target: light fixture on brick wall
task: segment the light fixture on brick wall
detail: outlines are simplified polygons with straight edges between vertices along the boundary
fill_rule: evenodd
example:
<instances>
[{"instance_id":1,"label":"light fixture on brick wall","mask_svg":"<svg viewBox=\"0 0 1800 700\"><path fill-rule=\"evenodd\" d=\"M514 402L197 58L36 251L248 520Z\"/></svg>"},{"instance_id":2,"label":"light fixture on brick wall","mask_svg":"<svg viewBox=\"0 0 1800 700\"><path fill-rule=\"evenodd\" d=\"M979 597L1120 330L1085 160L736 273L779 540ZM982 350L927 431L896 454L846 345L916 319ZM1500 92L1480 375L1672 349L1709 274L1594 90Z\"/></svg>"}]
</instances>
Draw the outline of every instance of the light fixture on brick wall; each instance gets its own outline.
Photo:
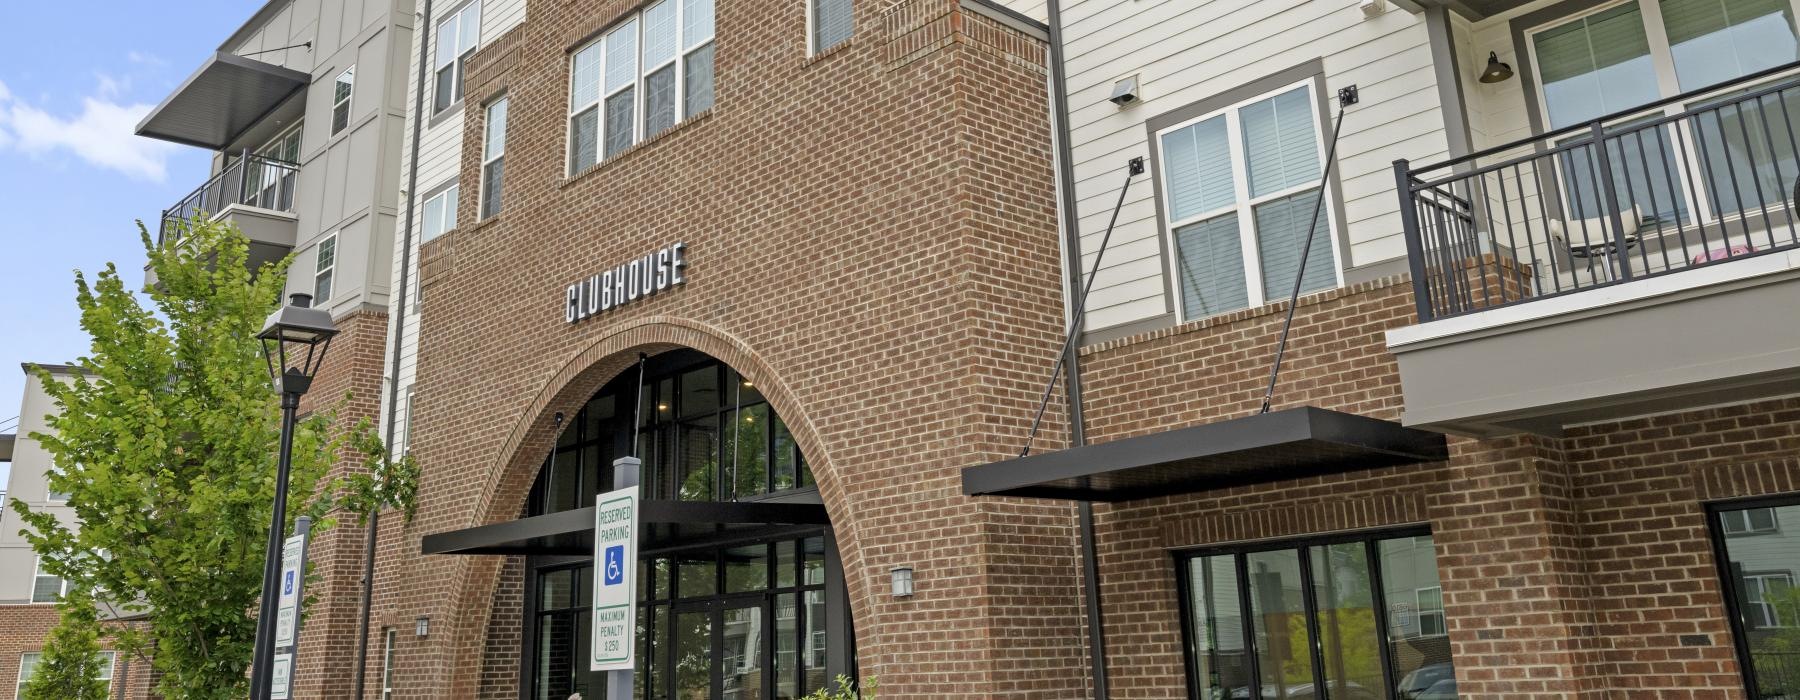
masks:
<instances>
[{"instance_id":1,"label":"light fixture on brick wall","mask_svg":"<svg viewBox=\"0 0 1800 700\"><path fill-rule=\"evenodd\" d=\"M421 616L416 619L415 631L417 637L423 638L428 636L429 628L429 618L426 616Z\"/></svg>"},{"instance_id":2,"label":"light fixture on brick wall","mask_svg":"<svg viewBox=\"0 0 1800 700\"><path fill-rule=\"evenodd\" d=\"M896 598L904 598L911 597L914 593L914 571L912 567L906 566L892 568L891 573L892 596Z\"/></svg>"}]
</instances>

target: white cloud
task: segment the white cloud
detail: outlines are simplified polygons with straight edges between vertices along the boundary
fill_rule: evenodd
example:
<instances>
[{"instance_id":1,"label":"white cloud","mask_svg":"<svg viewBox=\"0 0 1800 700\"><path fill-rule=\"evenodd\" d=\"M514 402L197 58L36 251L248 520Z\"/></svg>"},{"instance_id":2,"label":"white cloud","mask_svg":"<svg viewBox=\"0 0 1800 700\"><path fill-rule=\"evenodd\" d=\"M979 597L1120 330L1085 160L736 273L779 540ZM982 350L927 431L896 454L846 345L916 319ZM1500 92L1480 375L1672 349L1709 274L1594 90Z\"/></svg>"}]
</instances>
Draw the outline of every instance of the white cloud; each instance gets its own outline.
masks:
<instances>
[{"instance_id":1,"label":"white cloud","mask_svg":"<svg viewBox=\"0 0 1800 700\"><path fill-rule=\"evenodd\" d=\"M95 95L83 98L81 112L71 117L55 115L12 96L4 84L0 82L0 149L11 149L39 158L65 153L72 154L95 166L116 171L135 178L157 182L166 180L166 161L174 148L173 144L135 136L135 126L154 106L149 104L121 104L114 101L119 91L118 81L102 76Z\"/></svg>"},{"instance_id":2,"label":"white cloud","mask_svg":"<svg viewBox=\"0 0 1800 700\"><path fill-rule=\"evenodd\" d=\"M131 63L155 67L159 67L167 65L167 61L157 55L148 53L132 50L127 52L127 58Z\"/></svg>"}]
</instances>

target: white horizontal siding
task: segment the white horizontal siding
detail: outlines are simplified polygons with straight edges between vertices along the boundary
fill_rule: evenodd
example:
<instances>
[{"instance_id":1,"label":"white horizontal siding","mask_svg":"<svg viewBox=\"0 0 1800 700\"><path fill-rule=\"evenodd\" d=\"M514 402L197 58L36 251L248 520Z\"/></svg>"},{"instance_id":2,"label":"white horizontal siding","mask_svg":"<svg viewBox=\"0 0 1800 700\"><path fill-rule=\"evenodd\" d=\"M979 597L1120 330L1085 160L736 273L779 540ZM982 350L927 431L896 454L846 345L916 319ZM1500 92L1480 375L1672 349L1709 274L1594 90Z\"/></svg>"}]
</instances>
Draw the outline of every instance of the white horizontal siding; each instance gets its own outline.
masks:
<instances>
[{"instance_id":1,"label":"white horizontal siding","mask_svg":"<svg viewBox=\"0 0 1800 700\"><path fill-rule=\"evenodd\" d=\"M1011 10L1041 22L1048 22L1045 0L996 0L997 3Z\"/></svg>"},{"instance_id":2,"label":"white horizontal siding","mask_svg":"<svg viewBox=\"0 0 1800 700\"><path fill-rule=\"evenodd\" d=\"M1355 0L1079 0L1063 6L1075 189L1085 266L1090 266L1117 199L1127 159L1149 154L1145 120L1316 59L1322 59L1327 90L1357 84L1363 99L1347 116L1337 165L1350 250L1345 251L1348 265L1363 265L1403 255L1391 162L1397 158L1431 160L1447 153L1424 18L1397 9L1366 19ZM1172 310L1165 301L1167 262L1163 259L1151 179L1134 181L1088 304L1089 330L1133 322ZM1106 101L1115 80L1138 75L1140 102L1122 110Z\"/></svg>"},{"instance_id":3,"label":"white horizontal siding","mask_svg":"<svg viewBox=\"0 0 1800 700\"><path fill-rule=\"evenodd\" d=\"M414 120L425 120L419 141L419 158L416 191L405 195L413 207L423 206L423 196L458 175L461 163L464 110L448 114L432 123L432 94L427 92L422 101L415 101L419 89L419 40L436 41L429 31L414 31L410 48L406 107L408 111L403 146L403 158L411 158ZM401 248L409 238L413 247L408 256L406 306L390 314L390 333L402 332L397 381L399 396L393 397L384 392L383 421L387 417L386 402L395 398L404 401L405 390L414 383L416 376L419 317L415 311L417 307L418 247L421 243L423 218L419 209L414 208L411 236L396 238L393 260L394 280L400 280ZM483 0L480 40L484 43L495 40L525 20L526 0ZM461 3L440 2L434 2L434 25L445 16L440 10L460 7ZM403 404L396 413L397 435L406 430L407 415ZM473 201L474 183L462 183L459 201ZM420 114L414 110L414 104L422 104L425 114ZM387 352L394 352L391 334ZM435 55L435 43L427 57ZM432 84L428 73L426 89ZM391 364L395 358L390 354L387 361Z\"/></svg>"}]
</instances>

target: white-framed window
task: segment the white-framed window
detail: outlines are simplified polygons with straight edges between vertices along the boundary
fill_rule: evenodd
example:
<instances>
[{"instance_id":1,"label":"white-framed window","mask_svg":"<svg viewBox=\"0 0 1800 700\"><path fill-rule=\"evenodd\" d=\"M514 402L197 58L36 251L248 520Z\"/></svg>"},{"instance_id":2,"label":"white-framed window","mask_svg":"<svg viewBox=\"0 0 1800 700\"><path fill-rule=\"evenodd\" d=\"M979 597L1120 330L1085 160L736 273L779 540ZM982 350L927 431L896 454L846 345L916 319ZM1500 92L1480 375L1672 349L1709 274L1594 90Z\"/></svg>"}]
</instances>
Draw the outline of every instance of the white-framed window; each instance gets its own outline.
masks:
<instances>
[{"instance_id":1,"label":"white-framed window","mask_svg":"<svg viewBox=\"0 0 1800 700\"><path fill-rule=\"evenodd\" d=\"M338 238L335 233L319 242L316 251L314 281L314 306L322 305L332 297L335 266L335 250Z\"/></svg>"},{"instance_id":2,"label":"white-framed window","mask_svg":"<svg viewBox=\"0 0 1800 700\"><path fill-rule=\"evenodd\" d=\"M27 652L22 654L16 686L15 699L22 699L24 695L24 688L35 674L36 667L41 661L42 657L41 652ZM116 661L116 651L101 651L96 654L99 670L98 679L109 684L113 678Z\"/></svg>"},{"instance_id":3,"label":"white-framed window","mask_svg":"<svg viewBox=\"0 0 1800 700\"><path fill-rule=\"evenodd\" d=\"M1761 629L1792 626L1793 620L1783 620L1778 607L1781 598L1793 585L1792 575L1783 572L1745 574L1742 579L1744 589L1743 614L1746 627L1753 629Z\"/></svg>"},{"instance_id":4,"label":"white-framed window","mask_svg":"<svg viewBox=\"0 0 1800 700\"><path fill-rule=\"evenodd\" d=\"M1623 0L1604 4L1524 30L1524 47L1534 68L1539 115L1550 130L1569 127L1800 59L1795 0ZM1611 165L1619 184L1618 203L1636 205L1644 217L1665 220L1717 219L1766 204L1772 207L1793 184L1781 172L1794 169L1793 145L1777 141L1772 152L1759 134L1766 124L1786 124L1796 104L1780 96L1738 108L1730 108L1641 132L1641 138L1624 138L1612 144ZM1599 167L1584 148L1559 155L1556 161L1563 197L1574 216L1587 219L1605 212L1594 174ZM1674 118L1723 96L1714 95L1646 111L1636 119ZM1585 131L1563 139L1561 143L1587 138ZM1662 173L1692 173L1687 177L1666 177Z\"/></svg>"},{"instance_id":5,"label":"white-framed window","mask_svg":"<svg viewBox=\"0 0 1800 700\"><path fill-rule=\"evenodd\" d=\"M1750 508L1742 510L1724 511L1719 514L1722 531L1727 535L1744 535L1773 533L1778 531L1780 525L1774 508Z\"/></svg>"},{"instance_id":6,"label":"white-framed window","mask_svg":"<svg viewBox=\"0 0 1800 700\"><path fill-rule=\"evenodd\" d=\"M331 123L331 134L336 135L345 129L348 125L350 116L354 82L355 66L353 65L339 74L334 82L333 101Z\"/></svg>"},{"instance_id":7,"label":"white-framed window","mask_svg":"<svg viewBox=\"0 0 1800 700\"><path fill-rule=\"evenodd\" d=\"M397 642L397 631L392 628L387 628L384 633L383 669L381 679L381 700L390 700L395 694L394 675L394 668L395 650Z\"/></svg>"},{"instance_id":8,"label":"white-framed window","mask_svg":"<svg viewBox=\"0 0 1800 700\"><path fill-rule=\"evenodd\" d=\"M424 204L422 214L422 241L429 241L456 227L459 185L453 185L429 197Z\"/></svg>"},{"instance_id":9,"label":"white-framed window","mask_svg":"<svg viewBox=\"0 0 1800 700\"><path fill-rule=\"evenodd\" d=\"M832 48L848 39L853 34L853 0L807 0L808 16L808 36L809 56Z\"/></svg>"},{"instance_id":10,"label":"white-framed window","mask_svg":"<svg viewBox=\"0 0 1800 700\"><path fill-rule=\"evenodd\" d=\"M53 465L45 474L46 501L53 504L67 503L72 495L67 492L59 491L53 486L53 480L62 476L65 472L60 467Z\"/></svg>"},{"instance_id":11,"label":"white-framed window","mask_svg":"<svg viewBox=\"0 0 1800 700\"><path fill-rule=\"evenodd\" d=\"M434 66L435 82L433 112L441 112L460 102L463 96L464 73L466 60L479 47L481 16L481 0L473 0L439 22L434 35L436 43Z\"/></svg>"},{"instance_id":12,"label":"white-framed window","mask_svg":"<svg viewBox=\"0 0 1800 700\"><path fill-rule=\"evenodd\" d=\"M1299 267L1307 230L1322 190L1328 198L1331 190L1322 180L1325 148L1318 125L1318 97L1310 78L1158 131L1164 221L1174 255L1170 265L1180 293L1181 318L1188 320L1261 305L1290 295ZM1330 198L1322 205L1301 288L1306 293L1340 285L1341 255L1335 233L1338 227Z\"/></svg>"},{"instance_id":13,"label":"white-framed window","mask_svg":"<svg viewBox=\"0 0 1800 700\"><path fill-rule=\"evenodd\" d=\"M1441 586L1415 589L1415 603L1418 617L1419 637L1435 637L1447 634L1442 598Z\"/></svg>"},{"instance_id":14,"label":"white-framed window","mask_svg":"<svg viewBox=\"0 0 1800 700\"><path fill-rule=\"evenodd\" d=\"M297 123L256 150L257 156L282 163L263 162L256 167L250 168L246 175L251 181L245 191L251 193L254 201L248 203L262 208L288 211L292 208L297 184L298 163L301 157L301 143L303 135L303 123Z\"/></svg>"},{"instance_id":15,"label":"white-framed window","mask_svg":"<svg viewBox=\"0 0 1800 700\"><path fill-rule=\"evenodd\" d=\"M568 137L569 174L575 174L711 107L714 99L714 0L662 0L622 20L572 55Z\"/></svg>"},{"instance_id":16,"label":"white-framed window","mask_svg":"<svg viewBox=\"0 0 1800 700\"><path fill-rule=\"evenodd\" d=\"M410 429L413 417L412 413L414 393L414 388L413 384L408 384L403 393L402 416L402 422L398 428L398 435L396 441L396 448L393 453L397 456L404 456L410 448Z\"/></svg>"},{"instance_id":17,"label":"white-framed window","mask_svg":"<svg viewBox=\"0 0 1800 700\"><path fill-rule=\"evenodd\" d=\"M101 651L96 654L99 671L97 679L110 684L113 678L117 654L113 651Z\"/></svg>"},{"instance_id":18,"label":"white-framed window","mask_svg":"<svg viewBox=\"0 0 1800 700\"><path fill-rule=\"evenodd\" d=\"M22 700L24 696L24 688L35 673L35 668L41 659L41 653L35 652L25 652L21 657L15 693L15 700Z\"/></svg>"},{"instance_id":19,"label":"white-framed window","mask_svg":"<svg viewBox=\"0 0 1800 700\"><path fill-rule=\"evenodd\" d=\"M54 603L59 601L68 590L68 584L65 579L45 571L44 566L44 559L42 555L37 555L35 562L31 603Z\"/></svg>"},{"instance_id":20,"label":"white-framed window","mask_svg":"<svg viewBox=\"0 0 1800 700\"><path fill-rule=\"evenodd\" d=\"M478 219L484 220L497 214L501 206L501 201L508 107L508 98L503 96L490 104L486 109L482 158L479 209Z\"/></svg>"}]
</instances>

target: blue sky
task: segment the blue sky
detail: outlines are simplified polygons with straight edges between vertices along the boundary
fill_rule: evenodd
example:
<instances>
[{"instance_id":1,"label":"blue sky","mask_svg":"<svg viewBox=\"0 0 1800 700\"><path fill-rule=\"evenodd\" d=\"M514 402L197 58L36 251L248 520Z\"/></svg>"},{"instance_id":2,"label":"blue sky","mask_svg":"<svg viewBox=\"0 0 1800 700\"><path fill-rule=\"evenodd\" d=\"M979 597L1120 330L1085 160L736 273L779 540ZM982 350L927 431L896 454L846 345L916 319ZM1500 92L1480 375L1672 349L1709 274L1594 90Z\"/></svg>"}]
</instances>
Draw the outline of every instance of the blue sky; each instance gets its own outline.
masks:
<instances>
[{"instance_id":1,"label":"blue sky","mask_svg":"<svg viewBox=\"0 0 1800 700\"><path fill-rule=\"evenodd\" d=\"M144 258L133 221L151 220L206 178L207 151L139 138L131 133L139 119L187 76L262 4L262 0L153 2L137 0L99 0L94 2L6 3L0 9L0 422L18 413L24 377L20 362L64 362L85 354L89 343L79 327L72 280L76 268L91 275L115 261L130 283L141 283Z\"/></svg>"}]
</instances>

